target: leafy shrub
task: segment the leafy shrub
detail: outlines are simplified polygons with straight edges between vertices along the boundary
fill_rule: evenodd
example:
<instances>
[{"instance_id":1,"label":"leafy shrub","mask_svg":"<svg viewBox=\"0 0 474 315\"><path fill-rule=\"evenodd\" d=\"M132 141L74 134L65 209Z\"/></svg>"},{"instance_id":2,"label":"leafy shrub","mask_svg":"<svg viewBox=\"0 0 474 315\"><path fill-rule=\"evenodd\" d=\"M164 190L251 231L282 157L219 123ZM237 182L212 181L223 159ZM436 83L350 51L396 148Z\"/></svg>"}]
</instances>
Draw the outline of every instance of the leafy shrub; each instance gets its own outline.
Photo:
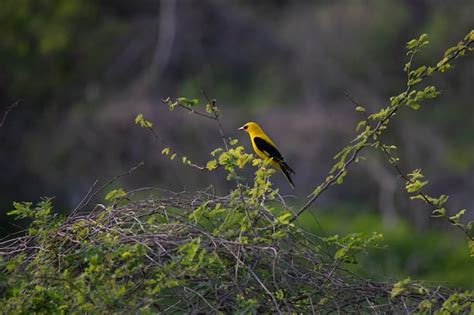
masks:
<instances>
[{"instance_id":1,"label":"leafy shrub","mask_svg":"<svg viewBox=\"0 0 474 315\"><path fill-rule=\"evenodd\" d=\"M0 286L1 292L0 308L6 313L219 313L255 313L366 312L387 313L400 312L441 313L473 311L474 293L440 287L430 288L408 278L395 283L385 283L367 280L346 270L345 265L355 263L360 253L380 244L382 236L376 233L369 235L355 233L344 236L318 237L298 227L295 222L331 185L342 184L351 164L358 161L360 153L367 148L381 149L404 179L406 189L412 199L420 199L432 208L432 215L447 219L467 236L472 248L473 238L470 224L461 222L463 210L452 216L446 216L447 195L434 197L425 192L428 183L419 169L404 175L394 154L397 147L383 143L381 138L395 114L403 108L419 109L422 100L436 97L440 93L433 85L414 90L427 76L450 69L452 61L472 50L473 30L458 45L449 49L438 64L432 67L422 66L412 71L413 56L428 43L426 34L408 43L407 89L391 99L390 105L369 116L359 103L355 109L365 115L357 129L361 130L351 143L335 156L336 162L323 183L316 187L303 207L294 212L269 179L274 172L269 166L269 161L263 161L244 151L236 139L228 139L223 132L216 102L208 99L204 111L198 110L198 100L183 98L163 100L171 111L178 107L215 121L224 146L211 152L211 159L204 166L194 162L187 156L170 147L156 132L152 122L139 114L134 122L150 131L164 147L162 153L200 171L224 171L228 180L236 184L227 196L217 196L211 187L193 195L168 192L163 198L130 201L135 191L113 190L106 195L109 205L97 204L90 212L81 212L83 205L64 218L52 213L51 199L45 199L33 208L33 203L16 203L10 213L20 219L28 218L32 221L24 235L0 242L1 266ZM251 166L255 168L253 183L246 185L238 169Z\"/></svg>"}]
</instances>

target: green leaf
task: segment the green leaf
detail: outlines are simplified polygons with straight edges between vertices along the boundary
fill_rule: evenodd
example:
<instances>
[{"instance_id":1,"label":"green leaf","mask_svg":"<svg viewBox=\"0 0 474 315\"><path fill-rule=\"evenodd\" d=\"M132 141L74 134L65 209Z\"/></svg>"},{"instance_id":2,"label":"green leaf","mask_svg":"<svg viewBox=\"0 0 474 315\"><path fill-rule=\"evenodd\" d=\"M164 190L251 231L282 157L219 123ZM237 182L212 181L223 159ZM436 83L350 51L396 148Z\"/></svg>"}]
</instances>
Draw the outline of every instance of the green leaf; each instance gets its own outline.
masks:
<instances>
[{"instance_id":1,"label":"green leaf","mask_svg":"<svg viewBox=\"0 0 474 315\"><path fill-rule=\"evenodd\" d=\"M280 223L285 224L289 224L289 220L292 215L290 212L287 211L285 212L281 215L277 217L277 221Z\"/></svg>"},{"instance_id":2,"label":"green leaf","mask_svg":"<svg viewBox=\"0 0 474 315\"><path fill-rule=\"evenodd\" d=\"M335 254L334 257L336 259L341 259L345 257L347 253L347 247L343 247L343 248L338 249Z\"/></svg>"},{"instance_id":3,"label":"green leaf","mask_svg":"<svg viewBox=\"0 0 474 315\"><path fill-rule=\"evenodd\" d=\"M222 148L218 148L214 150L209 154L214 157L215 155L223 151L223 150Z\"/></svg>"},{"instance_id":4,"label":"green leaf","mask_svg":"<svg viewBox=\"0 0 474 315\"><path fill-rule=\"evenodd\" d=\"M143 114L138 114L135 118L135 124L136 124L140 123L143 119Z\"/></svg>"},{"instance_id":5,"label":"green leaf","mask_svg":"<svg viewBox=\"0 0 474 315\"><path fill-rule=\"evenodd\" d=\"M212 170L216 169L217 167L217 160L213 159L215 160L211 160L207 162L206 168L211 171Z\"/></svg>"},{"instance_id":6,"label":"green leaf","mask_svg":"<svg viewBox=\"0 0 474 315\"><path fill-rule=\"evenodd\" d=\"M439 208L432 211L432 217L441 217L445 216L446 212L446 209L444 208Z\"/></svg>"},{"instance_id":7,"label":"green leaf","mask_svg":"<svg viewBox=\"0 0 474 315\"><path fill-rule=\"evenodd\" d=\"M411 39L413 40L408 41L406 47L407 49L411 49L415 48L418 44L418 41L415 39Z\"/></svg>"},{"instance_id":8,"label":"green leaf","mask_svg":"<svg viewBox=\"0 0 474 315\"><path fill-rule=\"evenodd\" d=\"M172 102L168 103L168 105L169 111L173 111L174 109L178 104L178 102Z\"/></svg>"},{"instance_id":9,"label":"green leaf","mask_svg":"<svg viewBox=\"0 0 474 315\"><path fill-rule=\"evenodd\" d=\"M417 110L420 108L420 104L414 103L413 103L409 105L412 109Z\"/></svg>"},{"instance_id":10,"label":"green leaf","mask_svg":"<svg viewBox=\"0 0 474 315\"><path fill-rule=\"evenodd\" d=\"M393 299L397 296L401 294L407 290L407 285L410 284L411 280L411 278L409 277L396 283L394 285L391 291L391 299Z\"/></svg>"},{"instance_id":11,"label":"green leaf","mask_svg":"<svg viewBox=\"0 0 474 315\"><path fill-rule=\"evenodd\" d=\"M44 287L40 285L35 285L34 290L38 292L40 292L45 291L45 287Z\"/></svg>"},{"instance_id":12,"label":"green leaf","mask_svg":"<svg viewBox=\"0 0 474 315\"><path fill-rule=\"evenodd\" d=\"M418 40L420 42L426 42L426 41L428 38L428 34L424 33L422 34L421 34Z\"/></svg>"},{"instance_id":13,"label":"green leaf","mask_svg":"<svg viewBox=\"0 0 474 315\"><path fill-rule=\"evenodd\" d=\"M106 194L105 199L106 200L110 201L111 200L115 200L123 197L127 194L126 193L122 188L118 188L118 189L113 190L109 192Z\"/></svg>"},{"instance_id":14,"label":"green leaf","mask_svg":"<svg viewBox=\"0 0 474 315\"><path fill-rule=\"evenodd\" d=\"M463 217L464 213L465 215L466 209L463 209L459 211L459 212L454 215L450 217L449 218L449 219L452 223L456 225L457 224L459 224L459 221L462 215Z\"/></svg>"},{"instance_id":15,"label":"green leaf","mask_svg":"<svg viewBox=\"0 0 474 315\"><path fill-rule=\"evenodd\" d=\"M365 127L366 123L366 121L364 120L362 121L360 121L356 127L356 131L360 131L358 130L360 129L364 127Z\"/></svg>"},{"instance_id":16,"label":"green leaf","mask_svg":"<svg viewBox=\"0 0 474 315\"><path fill-rule=\"evenodd\" d=\"M165 147L161 152L162 154L167 155L169 154L170 150L170 148L169 147Z\"/></svg>"},{"instance_id":17,"label":"green leaf","mask_svg":"<svg viewBox=\"0 0 474 315\"><path fill-rule=\"evenodd\" d=\"M151 128L153 127L153 123L151 121L145 120L144 119L142 127L147 128Z\"/></svg>"},{"instance_id":18,"label":"green leaf","mask_svg":"<svg viewBox=\"0 0 474 315\"><path fill-rule=\"evenodd\" d=\"M185 97L180 97L176 99L177 102L185 106L190 107L197 105L199 101L197 100L199 99L189 99Z\"/></svg>"},{"instance_id":19,"label":"green leaf","mask_svg":"<svg viewBox=\"0 0 474 315\"><path fill-rule=\"evenodd\" d=\"M432 308L433 304L430 300L425 300L421 301L418 305L418 308L421 310L430 310Z\"/></svg>"},{"instance_id":20,"label":"green leaf","mask_svg":"<svg viewBox=\"0 0 474 315\"><path fill-rule=\"evenodd\" d=\"M343 171L337 179L336 178L336 183L338 184L342 184L344 180L344 178L347 174L347 171Z\"/></svg>"},{"instance_id":21,"label":"green leaf","mask_svg":"<svg viewBox=\"0 0 474 315\"><path fill-rule=\"evenodd\" d=\"M151 121L145 120L143 114L138 114L135 118L135 124L139 124L141 127L146 128L152 128L153 124Z\"/></svg>"}]
</instances>

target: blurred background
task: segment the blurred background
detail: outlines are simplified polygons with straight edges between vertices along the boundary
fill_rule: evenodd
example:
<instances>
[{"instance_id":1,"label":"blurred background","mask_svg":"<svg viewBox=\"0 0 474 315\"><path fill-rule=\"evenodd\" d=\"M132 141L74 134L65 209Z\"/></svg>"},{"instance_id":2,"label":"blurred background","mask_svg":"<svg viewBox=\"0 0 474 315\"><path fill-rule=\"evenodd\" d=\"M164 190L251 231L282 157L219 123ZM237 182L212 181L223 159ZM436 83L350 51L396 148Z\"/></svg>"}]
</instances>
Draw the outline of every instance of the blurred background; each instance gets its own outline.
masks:
<instances>
[{"instance_id":1,"label":"blurred background","mask_svg":"<svg viewBox=\"0 0 474 315\"><path fill-rule=\"evenodd\" d=\"M161 156L162 147L151 134L132 123L138 112L153 121L156 131L176 148L198 163L206 163L211 150L222 144L214 122L176 110L170 113L160 102L166 96L196 98L205 102L199 91L203 89L220 105L225 133L236 138L250 151L247 135L235 131L246 121L258 121L275 141L295 171L296 190L290 190L281 173L273 177L282 194L292 194L295 208L326 175L335 153L353 138L356 124L361 118L345 95L349 95L373 112L386 104L389 97L403 91L406 78L404 70L406 41L427 32L431 43L416 59L417 64L432 64L473 27L474 1L408 0L298 1L137 0L3 0L0 11L0 111L21 98L19 105L9 113L0 132L0 234L4 235L18 228L6 215L13 201L38 201L41 196L55 196L55 207L64 213L79 203L96 179L105 181L143 161L145 166L114 184L127 190L145 186L192 191L213 185L224 195L232 186L220 172L201 173ZM376 276L413 276L420 279L443 281L455 285L474 286L474 271L463 236L442 222L430 219L430 212L422 204L408 200L401 180L379 154L365 152L366 160L354 166L344 184L331 189L313 210L325 232L309 217L307 225L318 233L384 232L390 250L378 250L364 259ZM431 183L429 188L433 195L443 193L451 196L449 207L454 210L474 208L474 109L473 105L474 58L466 58L456 63L455 69L431 80L444 93L436 100L425 103L421 111L401 111L385 139L400 148L401 168L406 171L421 167ZM243 171L251 180L252 169Z\"/></svg>"}]
</instances>

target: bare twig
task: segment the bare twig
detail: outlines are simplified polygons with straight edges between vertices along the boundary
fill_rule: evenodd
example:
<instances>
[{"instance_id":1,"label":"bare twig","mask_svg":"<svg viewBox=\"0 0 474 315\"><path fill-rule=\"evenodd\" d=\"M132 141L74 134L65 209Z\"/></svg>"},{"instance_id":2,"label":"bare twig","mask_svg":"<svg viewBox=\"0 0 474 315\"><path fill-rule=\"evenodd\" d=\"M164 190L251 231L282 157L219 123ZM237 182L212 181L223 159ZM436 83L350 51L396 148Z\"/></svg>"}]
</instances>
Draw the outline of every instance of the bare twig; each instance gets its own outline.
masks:
<instances>
[{"instance_id":1,"label":"bare twig","mask_svg":"<svg viewBox=\"0 0 474 315\"><path fill-rule=\"evenodd\" d=\"M23 99L19 99L17 100L5 108L4 113L0 122L0 128L2 128L4 126L6 119L10 112L18 106L22 100Z\"/></svg>"},{"instance_id":2,"label":"bare twig","mask_svg":"<svg viewBox=\"0 0 474 315\"><path fill-rule=\"evenodd\" d=\"M103 185L98 188L97 190L92 193L91 193L93 189L97 184L99 181L98 179L94 182L85 196L77 206L72 211L70 215L70 217L74 216L75 214L87 206L92 199L106 188L122 177L128 175L132 174L133 172L144 165L144 161L142 161L136 165L125 172L115 176Z\"/></svg>"},{"instance_id":3,"label":"bare twig","mask_svg":"<svg viewBox=\"0 0 474 315\"><path fill-rule=\"evenodd\" d=\"M224 133L222 125L220 121L220 117L218 111L217 112L216 100L214 99L211 101L204 90L201 90L202 95L205 97L208 103L211 107L213 115L214 115L213 118L216 122L221 138L226 149L227 152L229 150L227 140Z\"/></svg>"}]
</instances>

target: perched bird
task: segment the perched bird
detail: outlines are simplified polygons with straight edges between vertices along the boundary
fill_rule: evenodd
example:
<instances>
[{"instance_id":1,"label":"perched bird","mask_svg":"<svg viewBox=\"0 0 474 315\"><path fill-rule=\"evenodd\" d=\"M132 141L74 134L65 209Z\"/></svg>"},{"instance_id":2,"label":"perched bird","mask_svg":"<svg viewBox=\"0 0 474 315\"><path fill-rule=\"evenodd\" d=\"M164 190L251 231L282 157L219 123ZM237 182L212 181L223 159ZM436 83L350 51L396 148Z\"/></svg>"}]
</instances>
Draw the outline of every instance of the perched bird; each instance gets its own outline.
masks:
<instances>
[{"instance_id":1,"label":"perched bird","mask_svg":"<svg viewBox=\"0 0 474 315\"><path fill-rule=\"evenodd\" d=\"M262 159L271 159L270 162L273 167L283 172L290 184L293 189L295 186L290 175L295 173L285 161L283 157L276 147L272 140L267 136L257 123L253 122L248 122L238 129L242 130L248 133L254 150L258 156Z\"/></svg>"}]
</instances>

